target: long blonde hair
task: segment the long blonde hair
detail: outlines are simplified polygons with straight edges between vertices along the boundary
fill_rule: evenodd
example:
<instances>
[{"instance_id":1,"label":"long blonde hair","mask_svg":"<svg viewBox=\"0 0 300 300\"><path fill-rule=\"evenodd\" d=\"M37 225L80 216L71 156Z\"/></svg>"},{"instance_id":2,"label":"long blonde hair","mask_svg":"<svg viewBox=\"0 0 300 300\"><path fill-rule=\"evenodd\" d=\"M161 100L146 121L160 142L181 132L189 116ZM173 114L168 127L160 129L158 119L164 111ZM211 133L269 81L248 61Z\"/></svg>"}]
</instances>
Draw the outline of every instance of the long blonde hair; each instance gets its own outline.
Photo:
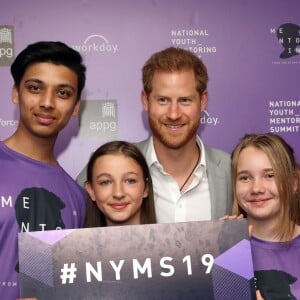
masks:
<instances>
[{"instance_id":1,"label":"long blonde hair","mask_svg":"<svg viewBox=\"0 0 300 300\"><path fill-rule=\"evenodd\" d=\"M275 174L275 178L280 200L281 210L281 215L276 226L275 231L276 236L281 240L291 240L293 236L296 224L299 224L300 218L300 196L299 198L300 182L299 167L296 162L293 148L282 138L278 135L270 133L264 134L248 134L243 137L240 142L235 148L232 153L232 162L231 166L232 178L232 183L234 194L233 214L247 213L242 210L238 203L236 195L237 167L240 154L242 150L249 146L252 146L264 152L270 161Z\"/></svg>"}]
</instances>

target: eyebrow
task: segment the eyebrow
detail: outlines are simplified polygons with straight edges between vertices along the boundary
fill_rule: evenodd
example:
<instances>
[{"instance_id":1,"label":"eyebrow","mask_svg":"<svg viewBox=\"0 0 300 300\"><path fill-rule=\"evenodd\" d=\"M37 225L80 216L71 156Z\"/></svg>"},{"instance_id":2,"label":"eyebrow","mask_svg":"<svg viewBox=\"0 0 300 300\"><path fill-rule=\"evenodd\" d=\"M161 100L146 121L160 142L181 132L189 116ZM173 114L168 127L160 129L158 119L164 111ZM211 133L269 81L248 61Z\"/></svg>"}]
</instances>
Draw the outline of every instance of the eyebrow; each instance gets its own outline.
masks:
<instances>
[{"instance_id":1,"label":"eyebrow","mask_svg":"<svg viewBox=\"0 0 300 300\"><path fill-rule=\"evenodd\" d=\"M97 175L96 176L97 179L103 176L111 177L112 179L113 175L109 173L101 173ZM134 175L138 176L138 173L133 171L130 171L125 173L124 172L123 176Z\"/></svg>"},{"instance_id":2,"label":"eyebrow","mask_svg":"<svg viewBox=\"0 0 300 300\"><path fill-rule=\"evenodd\" d=\"M111 177L112 177L111 174L107 173L101 173L96 175L96 179L98 179L104 176Z\"/></svg>"},{"instance_id":3,"label":"eyebrow","mask_svg":"<svg viewBox=\"0 0 300 300\"><path fill-rule=\"evenodd\" d=\"M238 175L242 173L251 173L251 171L250 171L246 169L247 170L241 170L237 172L237 176ZM274 169L272 168L266 168L264 169L261 170L265 172L271 171L274 171Z\"/></svg>"},{"instance_id":4,"label":"eyebrow","mask_svg":"<svg viewBox=\"0 0 300 300\"><path fill-rule=\"evenodd\" d=\"M133 171L128 171L130 172L127 172L123 175L134 175L138 176L138 173Z\"/></svg>"},{"instance_id":5,"label":"eyebrow","mask_svg":"<svg viewBox=\"0 0 300 300\"><path fill-rule=\"evenodd\" d=\"M187 97L185 98L190 97L194 97L198 95L195 93L188 93L190 94L182 95L176 98ZM160 97L165 97L167 98L171 96L168 96L163 93L152 93L153 96Z\"/></svg>"},{"instance_id":6,"label":"eyebrow","mask_svg":"<svg viewBox=\"0 0 300 300\"><path fill-rule=\"evenodd\" d=\"M240 170L242 171L238 171L236 174L238 175L246 173L249 173L249 171L245 170Z\"/></svg>"},{"instance_id":7,"label":"eyebrow","mask_svg":"<svg viewBox=\"0 0 300 300\"><path fill-rule=\"evenodd\" d=\"M26 84L27 83L34 82L38 83L42 83L44 82L38 79L32 78L33 79L29 79L24 82Z\"/></svg>"}]
</instances>

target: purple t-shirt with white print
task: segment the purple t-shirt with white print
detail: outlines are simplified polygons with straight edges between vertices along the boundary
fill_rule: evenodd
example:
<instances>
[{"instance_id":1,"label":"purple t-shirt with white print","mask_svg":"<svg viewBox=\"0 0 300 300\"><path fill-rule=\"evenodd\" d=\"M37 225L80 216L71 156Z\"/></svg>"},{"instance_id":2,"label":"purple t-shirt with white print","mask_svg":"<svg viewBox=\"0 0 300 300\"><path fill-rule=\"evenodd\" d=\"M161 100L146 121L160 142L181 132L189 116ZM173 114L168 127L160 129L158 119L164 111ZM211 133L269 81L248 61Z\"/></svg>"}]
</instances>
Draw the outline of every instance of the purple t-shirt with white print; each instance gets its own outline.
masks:
<instances>
[{"instance_id":1,"label":"purple t-shirt with white print","mask_svg":"<svg viewBox=\"0 0 300 300\"><path fill-rule=\"evenodd\" d=\"M18 232L31 231L79 228L83 226L85 214L86 200L86 194L80 186L59 166L55 166L34 160L12 150L0 141L0 264L1 268L0 277L0 295L1 299L10 300L15 300L20 296L18 278L18 251L17 236Z\"/></svg>"},{"instance_id":2,"label":"purple t-shirt with white print","mask_svg":"<svg viewBox=\"0 0 300 300\"><path fill-rule=\"evenodd\" d=\"M256 282L264 299L300 299L300 235L290 242L271 242L263 241L254 237L250 239Z\"/></svg>"}]
</instances>

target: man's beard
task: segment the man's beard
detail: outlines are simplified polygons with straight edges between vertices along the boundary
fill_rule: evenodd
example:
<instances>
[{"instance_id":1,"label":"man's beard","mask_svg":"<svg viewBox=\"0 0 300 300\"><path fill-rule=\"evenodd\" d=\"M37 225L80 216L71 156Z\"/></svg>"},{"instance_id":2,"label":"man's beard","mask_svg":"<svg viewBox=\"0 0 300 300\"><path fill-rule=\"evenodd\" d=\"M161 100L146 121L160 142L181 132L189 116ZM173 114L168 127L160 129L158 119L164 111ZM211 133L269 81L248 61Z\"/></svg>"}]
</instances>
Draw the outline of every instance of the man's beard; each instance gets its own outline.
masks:
<instances>
[{"instance_id":1,"label":"man's beard","mask_svg":"<svg viewBox=\"0 0 300 300\"><path fill-rule=\"evenodd\" d=\"M166 133L165 127L162 123L158 121L154 121L149 117L148 121L153 135L158 141L166 147L174 150L179 149L182 147L195 137L200 124L200 119L196 122L188 125L193 125L184 133L173 133L175 134L170 133ZM160 128L164 128L161 131Z\"/></svg>"}]
</instances>

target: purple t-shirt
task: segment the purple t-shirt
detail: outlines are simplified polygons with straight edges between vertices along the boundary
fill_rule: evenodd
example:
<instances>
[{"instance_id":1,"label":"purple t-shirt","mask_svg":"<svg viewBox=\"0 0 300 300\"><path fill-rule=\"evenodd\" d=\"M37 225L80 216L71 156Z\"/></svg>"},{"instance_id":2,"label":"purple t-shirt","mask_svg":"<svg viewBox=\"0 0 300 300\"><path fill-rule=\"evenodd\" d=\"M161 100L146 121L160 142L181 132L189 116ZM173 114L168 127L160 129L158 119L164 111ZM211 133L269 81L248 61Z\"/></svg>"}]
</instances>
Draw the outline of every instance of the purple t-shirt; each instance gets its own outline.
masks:
<instances>
[{"instance_id":1,"label":"purple t-shirt","mask_svg":"<svg viewBox=\"0 0 300 300\"><path fill-rule=\"evenodd\" d=\"M15 300L19 295L18 272L18 253L17 236L18 232L30 231L64 229L78 228L83 226L85 214L86 199L86 195L82 188L59 166L55 166L34 160L12 150L0 141L0 264L1 268L0 275L0 295L1 299L10 300Z\"/></svg>"},{"instance_id":2,"label":"purple t-shirt","mask_svg":"<svg viewBox=\"0 0 300 300\"><path fill-rule=\"evenodd\" d=\"M290 242L268 242L252 237L250 241L251 245L255 275L259 287L261 285L260 291L265 290L265 299L300 299L300 235ZM268 293L269 298L266 297Z\"/></svg>"}]
</instances>

